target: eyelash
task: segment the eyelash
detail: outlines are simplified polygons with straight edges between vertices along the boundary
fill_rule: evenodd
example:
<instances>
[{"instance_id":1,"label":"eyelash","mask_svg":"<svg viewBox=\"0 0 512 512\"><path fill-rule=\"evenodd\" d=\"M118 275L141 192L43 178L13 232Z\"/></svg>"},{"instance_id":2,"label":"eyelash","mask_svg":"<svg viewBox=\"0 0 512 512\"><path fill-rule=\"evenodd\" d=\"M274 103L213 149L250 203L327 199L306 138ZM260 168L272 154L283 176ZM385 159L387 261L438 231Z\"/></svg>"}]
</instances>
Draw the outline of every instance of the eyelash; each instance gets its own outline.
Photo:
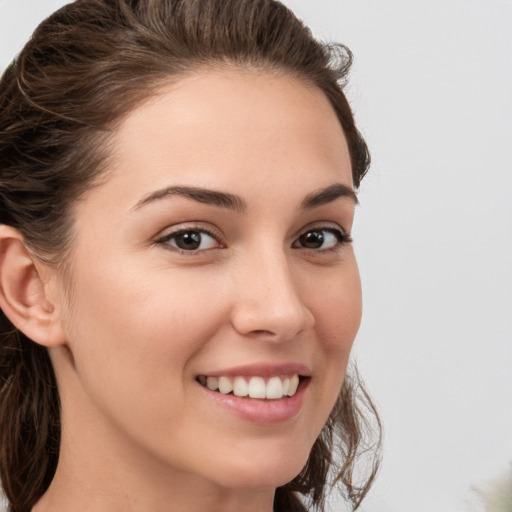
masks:
<instances>
[{"instance_id":1,"label":"eyelash","mask_svg":"<svg viewBox=\"0 0 512 512\"><path fill-rule=\"evenodd\" d=\"M337 227L327 226L316 226L307 229L300 233L297 238L292 244L292 248L301 248L315 252L319 252L326 253L336 251L340 249L344 246L352 243L352 237L342 229ZM169 243L169 241L187 233L193 233L206 234L216 241L219 246L214 248L226 248L219 240L221 238L219 234L206 228L197 226L191 226L167 234L159 238L154 243L166 246L179 253L188 256L192 256L205 251L211 250L210 248L201 250L193 249L189 250L180 248ZM300 247L294 245L305 235L313 232L326 232L331 234L337 239L336 244L332 247L323 249Z\"/></svg>"},{"instance_id":2,"label":"eyelash","mask_svg":"<svg viewBox=\"0 0 512 512\"><path fill-rule=\"evenodd\" d=\"M167 234L159 238L155 242L156 244L163 245L181 254L188 256L192 256L209 249L197 250L185 250L170 244L169 241L187 233L195 233L206 234L216 241L221 246L215 248L223 248L223 244L218 240L221 238L219 234L204 227L194 226L190 226Z\"/></svg>"},{"instance_id":3,"label":"eyelash","mask_svg":"<svg viewBox=\"0 0 512 512\"><path fill-rule=\"evenodd\" d=\"M328 226L315 226L309 228L305 230L297 237L297 241L306 234L314 232L326 232L332 234L336 238L336 242L334 246L329 248L323 249L309 249L305 247L301 247L304 249L309 250L316 252L323 252L325 253L339 250L344 246L352 243L352 237L342 229L338 227ZM296 242L294 242L293 247Z\"/></svg>"}]
</instances>

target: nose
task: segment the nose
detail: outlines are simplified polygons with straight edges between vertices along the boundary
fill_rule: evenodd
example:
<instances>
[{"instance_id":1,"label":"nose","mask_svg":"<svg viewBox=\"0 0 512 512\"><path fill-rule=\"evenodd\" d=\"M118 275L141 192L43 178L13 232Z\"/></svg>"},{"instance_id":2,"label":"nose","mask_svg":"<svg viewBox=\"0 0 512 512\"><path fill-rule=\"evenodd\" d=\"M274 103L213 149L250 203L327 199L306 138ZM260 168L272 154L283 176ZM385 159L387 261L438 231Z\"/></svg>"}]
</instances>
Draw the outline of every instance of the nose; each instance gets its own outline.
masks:
<instances>
[{"instance_id":1,"label":"nose","mask_svg":"<svg viewBox=\"0 0 512 512\"><path fill-rule=\"evenodd\" d=\"M285 255L280 251L269 251L263 254L260 252L257 257L245 260L243 269L234 283L237 289L236 299L232 312L232 324L236 331L245 336L250 336L276 342L292 340L305 331L313 327L315 322L314 316L305 304L303 294L307 291L300 288L300 276L297 271L293 272Z\"/></svg>"}]
</instances>

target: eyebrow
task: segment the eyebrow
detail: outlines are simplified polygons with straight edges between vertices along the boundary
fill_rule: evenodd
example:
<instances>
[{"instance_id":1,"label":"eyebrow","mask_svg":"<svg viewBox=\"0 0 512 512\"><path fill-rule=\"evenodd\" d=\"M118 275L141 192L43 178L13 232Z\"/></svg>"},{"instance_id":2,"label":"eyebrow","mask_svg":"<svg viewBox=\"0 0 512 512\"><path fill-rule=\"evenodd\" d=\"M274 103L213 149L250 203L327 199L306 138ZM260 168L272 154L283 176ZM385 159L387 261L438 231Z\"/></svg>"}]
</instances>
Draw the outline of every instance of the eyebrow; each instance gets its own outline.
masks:
<instances>
[{"instance_id":1,"label":"eyebrow","mask_svg":"<svg viewBox=\"0 0 512 512\"><path fill-rule=\"evenodd\" d=\"M208 204L242 213L246 212L247 208L247 203L241 198L233 194L201 188L188 186L170 186L152 193L145 197L134 206L133 211L149 203L166 197L175 195L189 198L201 203Z\"/></svg>"},{"instance_id":2,"label":"eyebrow","mask_svg":"<svg viewBox=\"0 0 512 512\"><path fill-rule=\"evenodd\" d=\"M336 183L323 189L314 192L306 196L301 203L301 209L309 209L327 204L339 198L350 198L356 205L360 203L355 192L351 187L340 183Z\"/></svg>"},{"instance_id":3,"label":"eyebrow","mask_svg":"<svg viewBox=\"0 0 512 512\"><path fill-rule=\"evenodd\" d=\"M170 186L152 193L140 200L131 210L136 210L152 202L174 195L188 198L198 202L232 210L244 214L247 210L247 204L241 197L229 193L196 187L195 186ZM349 198L356 204L358 204L357 196L353 189L343 184L337 183L309 194L301 202L300 209L304 210L313 208L327 204L339 198Z\"/></svg>"}]
</instances>

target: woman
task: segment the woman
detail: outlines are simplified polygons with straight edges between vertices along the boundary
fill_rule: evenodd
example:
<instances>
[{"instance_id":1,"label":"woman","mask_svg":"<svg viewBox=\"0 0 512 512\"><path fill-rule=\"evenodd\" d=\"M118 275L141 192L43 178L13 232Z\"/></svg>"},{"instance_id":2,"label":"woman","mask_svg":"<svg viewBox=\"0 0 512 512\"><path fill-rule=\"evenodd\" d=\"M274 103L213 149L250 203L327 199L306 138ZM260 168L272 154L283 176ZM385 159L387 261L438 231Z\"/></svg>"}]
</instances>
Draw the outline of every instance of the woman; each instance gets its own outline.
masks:
<instances>
[{"instance_id":1,"label":"woman","mask_svg":"<svg viewBox=\"0 0 512 512\"><path fill-rule=\"evenodd\" d=\"M309 498L309 507L321 509L329 478L337 480L356 509L375 475L378 455L357 485L353 467L360 453L368 450L373 406L354 378L345 377L350 352L361 318L360 282L350 239L357 189L370 161L339 84L345 77L352 59L344 46L323 47L285 6L271 0L77 0L44 21L0 83L0 220L1 392L0 396L1 478L12 512L148 510L270 511L305 510L299 495Z\"/></svg>"}]
</instances>

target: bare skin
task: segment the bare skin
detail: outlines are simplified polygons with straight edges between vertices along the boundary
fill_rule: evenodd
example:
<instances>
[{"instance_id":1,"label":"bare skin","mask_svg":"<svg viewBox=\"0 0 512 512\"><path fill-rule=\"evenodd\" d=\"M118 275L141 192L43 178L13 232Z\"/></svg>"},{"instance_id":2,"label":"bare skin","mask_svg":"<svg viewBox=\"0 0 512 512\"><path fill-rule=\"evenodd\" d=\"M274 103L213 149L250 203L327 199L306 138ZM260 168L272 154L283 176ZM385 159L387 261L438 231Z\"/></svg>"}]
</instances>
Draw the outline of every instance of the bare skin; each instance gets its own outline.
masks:
<instances>
[{"instance_id":1,"label":"bare skin","mask_svg":"<svg viewBox=\"0 0 512 512\"><path fill-rule=\"evenodd\" d=\"M354 212L350 161L344 135L332 108L321 91L286 76L228 69L207 71L180 80L128 115L115 135L109 176L101 185L88 191L75 208L75 244L70 263L70 282L23 251L22 240L10 227L0 231L3 247L12 247L1 275L23 254L25 278L3 286L19 301L38 305L39 317L11 314L12 320L34 340L48 347L56 370L62 402L63 432L61 453L55 479L33 512L240 512L271 512L274 490L298 475L338 396L361 315L361 294L358 270L349 238ZM259 363L253 374L287 365L301 365L307 381L297 413L279 421L255 421L217 403L213 393L198 382L199 376L218 375ZM7 311L15 298L0 298ZM64 292L66 284L72 289L71 298Z\"/></svg>"}]
</instances>

